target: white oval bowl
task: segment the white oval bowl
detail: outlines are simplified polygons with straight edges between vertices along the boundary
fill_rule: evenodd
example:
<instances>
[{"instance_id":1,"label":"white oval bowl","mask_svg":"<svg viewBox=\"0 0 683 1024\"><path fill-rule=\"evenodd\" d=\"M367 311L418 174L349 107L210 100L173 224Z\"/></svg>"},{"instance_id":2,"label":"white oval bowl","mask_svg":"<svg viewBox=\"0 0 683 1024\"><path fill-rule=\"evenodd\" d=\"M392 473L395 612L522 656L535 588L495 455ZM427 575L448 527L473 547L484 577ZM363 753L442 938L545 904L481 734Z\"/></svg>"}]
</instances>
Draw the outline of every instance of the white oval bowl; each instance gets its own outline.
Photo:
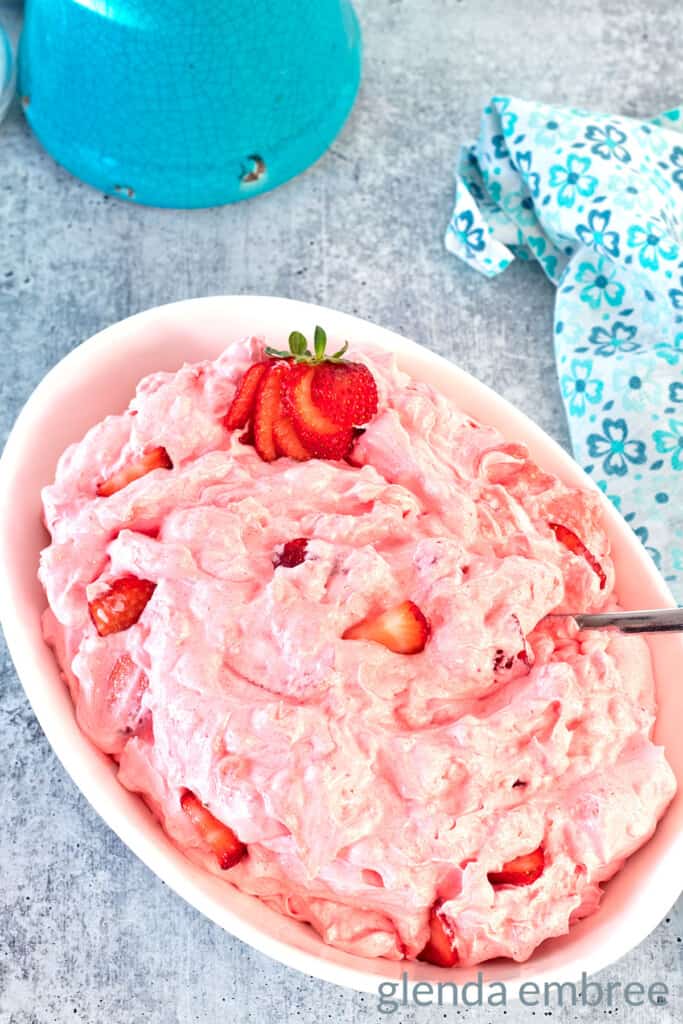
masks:
<instances>
[{"instance_id":1,"label":"white oval bowl","mask_svg":"<svg viewBox=\"0 0 683 1024\"><path fill-rule=\"evenodd\" d=\"M39 553L49 539L41 523L40 488L53 480L58 455L104 416L125 409L141 376L160 370L174 371L184 363L215 357L230 343L252 333L284 346L292 328L311 335L318 322L336 339L348 339L352 345L370 341L393 351L400 366L414 377L431 384L468 413L499 428L508 439L524 441L539 464L572 485L597 489L569 455L531 420L489 388L439 356L398 335L357 318L319 306L273 297L228 296L192 300L152 309L111 326L77 347L53 368L35 390L15 423L0 463L0 617L15 666L36 715L57 756L89 802L132 851L172 889L225 930L282 963L319 978L361 991L376 992L380 981L398 981L405 970L410 984L420 980L466 982L482 970L485 981L503 981L512 999L523 982L572 981L612 963L644 939L670 909L680 893L683 854L683 745L679 742L683 714L683 638L673 633L650 641L660 708L655 736L664 746L681 788L650 842L635 854L608 885L599 912L574 926L567 936L545 942L524 965L501 960L475 968L438 969L427 964L355 957L328 946L307 926L287 918L188 861L170 841L141 799L118 783L114 763L91 744L76 724L73 706L52 653L42 640L40 618L47 601L36 576ZM641 544L607 499L602 497L604 519L611 541L620 601L627 608L669 607L676 603Z\"/></svg>"}]
</instances>

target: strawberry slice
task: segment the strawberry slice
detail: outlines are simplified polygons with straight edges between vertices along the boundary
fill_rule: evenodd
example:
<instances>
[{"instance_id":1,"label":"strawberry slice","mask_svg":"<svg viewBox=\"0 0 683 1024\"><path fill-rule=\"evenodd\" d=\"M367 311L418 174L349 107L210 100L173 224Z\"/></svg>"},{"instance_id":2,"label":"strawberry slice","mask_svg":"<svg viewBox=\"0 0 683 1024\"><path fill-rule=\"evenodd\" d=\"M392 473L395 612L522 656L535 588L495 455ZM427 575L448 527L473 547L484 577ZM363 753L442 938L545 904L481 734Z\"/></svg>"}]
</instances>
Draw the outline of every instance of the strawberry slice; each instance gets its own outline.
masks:
<instances>
[{"instance_id":1,"label":"strawberry slice","mask_svg":"<svg viewBox=\"0 0 683 1024\"><path fill-rule=\"evenodd\" d=\"M300 564L305 560L308 542L306 538L296 538L285 543L281 552L275 555L273 562L275 567L293 568Z\"/></svg>"},{"instance_id":2,"label":"strawberry slice","mask_svg":"<svg viewBox=\"0 0 683 1024\"><path fill-rule=\"evenodd\" d=\"M324 415L340 426L350 427L364 425L377 413L378 403L377 386L371 372L365 364L345 361L340 363L324 362L317 366L312 380L311 393L312 399Z\"/></svg>"},{"instance_id":3,"label":"strawberry slice","mask_svg":"<svg viewBox=\"0 0 683 1024\"><path fill-rule=\"evenodd\" d=\"M185 790L180 799L181 807L204 840L214 853L222 870L227 870L237 864L247 852L247 846L241 842L232 830L212 815L209 811L190 790Z\"/></svg>"},{"instance_id":4,"label":"strawberry slice","mask_svg":"<svg viewBox=\"0 0 683 1024\"><path fill-rule=\"evenodd\" d=\"M278 454L300 461L307 461L312 457L300 440L292 423L283 416L274 424L273 433L275 444Z\"/></svg>"},{"instance_id":5,"label":"strawberry slice","mask_svg":"<svg viewBox=\"0 0 683 1024\"><path fill-rule=\"evenodd\" d=\"M129 484L156 469L173 469L173 464L165 448L160 446L148 451L130 462L98 484L97 489L97 496L107 497L124 488Z\"/></svg>"},{"instance_id":6,"label":"strawberry slice","mask_svg":"<svg viewBox=\"0 0 683 1024\"><path fill-rule=\"evenodd\" d=\"M455 937L451 928L439 911L441 903L435 903L432 907L430 913L430 938L418 956L418 960L442 967L451 967L457 965L459 958L458 952L454 944Z\"/></svg>"},{"instance_id":7,"label":"strawberry slice","mask_svg":"<svg viewBox=\"0 0 683 1024\"><path fill-rule=\"evenodd\" d=\"M354 440L353 430L349 427L341 426L323 414L313 400L311 390L314 377L319 367L304 365L296 365L286 380L283 397L285 409L294 426L299 439L311 455L315 457L342 460L350 450Z\"/></svg>"},{"instance_id":8,"label":"strawberry slice","mask_svg":"<svg viewBox=\"0 0 683 1024\"><path fill-rule=\"evenodd\" d=\"M243 428L247 423L255 405L257 390L270 364L265 361L254 364L246 371L239 384L232 402L225 418L225 425L228 430Z\"/></svg>"},{"instance_id":9,"label":"strawberry slice","mask_svg":"<svg viewBox=\"0 0 683 1024\"><path fill-rule=\"evenodd\" d=\"M361 640L370 640L381 644L396 653L413 654L421 652L424 648L431 632L430 624L420 609L414 602L408 600L377 615L368 617L345 631L342 639Z\"/></svg>"},{"instance_id":10,"label":"strawberry slice","mask_svg":"<svg viewBox=\"0 0 683 1024\"><path fill-rule=\"evenodd\" d=\"M89 613L98 633L102 637L128 629L138 621L155 588L156 584L150 581L131 576L124 576L113 581L107 592L89 602Z\"/></svg>"},{"instance_id":11,"label":"strawberry slice","mask_svg":"<svg viewBox=\"0 0 683 1024\"><path fill-rule=\"evenodd\" d=\"M575 554L584 558L598 577L600 584L600 589L604 589L607 582L607 577L601 565L575 533L570 529L562 524L551 522L548 525L555 535L558 541Z\"/></svg>"},{"instance_id":12,"label":"strawberry slice","mask_svg":"<svg viewBox=\"0 0 683 1024\"><path fill-rule=\"evenodd\" d=\"M499 872L488 872L488 880L493 886L500 885L525 886L531 884L542 874L545 864L544 851L542 845L531 853L519 856L504 864Z\"/></svg>"},{"instance_id":13,"label":"strawberry slice","mask_svg":"<svg viewBox=\"0 0 683 1024\"><path fill-rule=\"evenodd\" d=\"M270 366L262 378L256 392L253 422L254 445L260 457L267 462L275 460L278 456L274 432L274 428L281 415L281 392L283 379L289 371L289 364L283 361Z\"/></svg>"}]
</instances>

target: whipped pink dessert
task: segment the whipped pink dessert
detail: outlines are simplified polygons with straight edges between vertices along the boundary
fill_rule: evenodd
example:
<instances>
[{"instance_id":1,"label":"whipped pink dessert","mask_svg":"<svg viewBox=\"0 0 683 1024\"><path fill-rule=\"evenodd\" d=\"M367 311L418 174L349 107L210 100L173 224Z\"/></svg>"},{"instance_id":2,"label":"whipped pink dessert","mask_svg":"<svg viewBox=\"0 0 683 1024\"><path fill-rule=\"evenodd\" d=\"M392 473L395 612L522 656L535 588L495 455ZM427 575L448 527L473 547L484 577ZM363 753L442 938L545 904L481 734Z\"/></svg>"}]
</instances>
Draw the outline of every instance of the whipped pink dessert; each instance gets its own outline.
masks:
<instances>
[{"instance_id":1,"label":"whipped pink dessert","mask_svg":"<svg viewBox=\"0 0 683 1024\"><path fill-rule=\"evenodd\" d=\"M219 359L144 378L126 413L107 417L65 452L42 500L51 543L42 554L40 575L49 603L43 625L70 688L80 726L96 745L116 759L122 785L141 794L186 856L285 914L309 923L327 943L359 955L468 965L499 956L525 960L538 945L597 909L603 884L650 835L675 792L673 772L651 737L656 709L648 647L642 638L575 631L551 612L614 607L614 572L595 494L568 487L530 461L526 449L464 414L432 389L398 371L389 355L369 348L359 354L377 383L377 410L362 433L353 431L345 459L300 456L296 446L313 444L302 429L282 436L294 456L266 460L227 415L248 369L263 358L263 342L252 339L228 348Z\"/></svg>"}]
</instances>

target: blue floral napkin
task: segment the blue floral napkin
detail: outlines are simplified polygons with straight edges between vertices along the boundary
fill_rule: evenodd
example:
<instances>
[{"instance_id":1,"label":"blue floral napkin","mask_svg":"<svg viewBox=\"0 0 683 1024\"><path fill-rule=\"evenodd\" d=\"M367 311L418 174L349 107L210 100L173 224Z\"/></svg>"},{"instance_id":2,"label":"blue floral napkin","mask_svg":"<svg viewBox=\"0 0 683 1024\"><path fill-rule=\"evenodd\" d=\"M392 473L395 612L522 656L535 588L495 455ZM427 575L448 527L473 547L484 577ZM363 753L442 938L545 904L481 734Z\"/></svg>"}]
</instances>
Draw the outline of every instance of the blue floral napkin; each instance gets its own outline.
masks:
<instances>
[{"instance_id":1,"label":"blue floral napkin","mask_svg":"<svg viewBox=\"0 0 683 1024\"><path fill-rule=\"evenodd\" d=\"M557 365L575 456L633 527L680 600L683 594L683 182L683 108L648 122L504 98L494 98L484 110L478 142L463 149L459 162L455 207L446 234L446 247L489 277L500 273L515 258L538 261L557 288L554 335Z\"/></svg>"}]
</instances>

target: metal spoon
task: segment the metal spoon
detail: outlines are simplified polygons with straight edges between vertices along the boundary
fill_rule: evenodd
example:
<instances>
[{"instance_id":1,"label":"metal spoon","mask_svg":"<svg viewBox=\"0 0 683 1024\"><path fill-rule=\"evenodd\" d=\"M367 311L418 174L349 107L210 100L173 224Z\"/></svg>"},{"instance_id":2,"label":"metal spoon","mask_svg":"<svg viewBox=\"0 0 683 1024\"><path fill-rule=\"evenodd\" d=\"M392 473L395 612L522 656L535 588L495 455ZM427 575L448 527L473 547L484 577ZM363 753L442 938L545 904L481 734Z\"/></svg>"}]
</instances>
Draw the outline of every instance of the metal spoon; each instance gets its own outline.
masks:
<instances>
[{"instance_id":1,"label":"metal spoon","mask_svg":"<svg viewBox=\"0 0 683 1024\"><path fill-rule=\"evenodd\" d=\"M613 627L626 634L632 633L683 632L683 607L675 608L633 611L612 611L595 614L585 614L581 613L566 616L574 619L579 629L587 629Z\"/></svg>"}]
</instances>

